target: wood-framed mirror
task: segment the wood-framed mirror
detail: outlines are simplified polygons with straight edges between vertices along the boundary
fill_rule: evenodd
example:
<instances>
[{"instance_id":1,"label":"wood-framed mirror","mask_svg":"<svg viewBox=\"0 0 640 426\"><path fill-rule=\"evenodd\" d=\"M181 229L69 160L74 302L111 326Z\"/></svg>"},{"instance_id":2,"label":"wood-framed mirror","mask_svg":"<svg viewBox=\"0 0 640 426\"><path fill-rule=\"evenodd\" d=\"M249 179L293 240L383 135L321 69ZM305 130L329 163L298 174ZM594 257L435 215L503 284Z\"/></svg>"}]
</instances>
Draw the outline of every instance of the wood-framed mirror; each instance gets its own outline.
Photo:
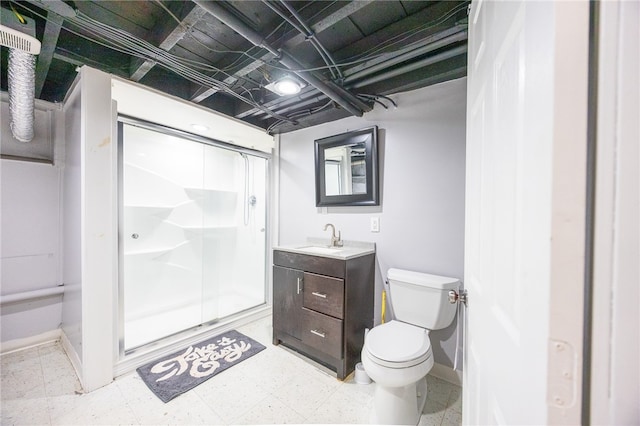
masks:
<instances>
[{"instance_id":1,"label":"wood-framed mirror","mask_svg":"<svg viewBox=\"0 0 640 426\"><path fill-rule=\"evenodd\" d=\"M377 126L371 127L315 140L315 168L316 190L316 206L372 206L379 205L378 162L378 149Z\"/></svg>"}]
</instances>

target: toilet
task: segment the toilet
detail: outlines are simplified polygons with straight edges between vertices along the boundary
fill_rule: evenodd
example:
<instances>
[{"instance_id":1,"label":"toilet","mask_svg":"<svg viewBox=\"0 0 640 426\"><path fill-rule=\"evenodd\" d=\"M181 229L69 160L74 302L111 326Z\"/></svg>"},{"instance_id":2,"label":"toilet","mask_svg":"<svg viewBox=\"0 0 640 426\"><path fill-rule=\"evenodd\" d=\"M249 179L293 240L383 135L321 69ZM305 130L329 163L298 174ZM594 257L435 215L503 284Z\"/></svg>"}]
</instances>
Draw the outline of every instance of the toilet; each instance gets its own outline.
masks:
<instances>
[{"instance_id":1,"label":"toilet","mask_svg":"<svg viewBox=\"0 0 640 426\"><path fill-rule=\"evenodd\" d=\"M368 375L376 384L371 424L418 424L426 400L427 392L426 376L433 366L434 362L429 336L430 331L444 328L452 323L456 312L456 305L449 302L447 292L458 289L460 283L458 279L392 268L387 271L391 304L395 319L375 327L367 333L361 355L363 367Z\"/></svg>"}]
</instances>

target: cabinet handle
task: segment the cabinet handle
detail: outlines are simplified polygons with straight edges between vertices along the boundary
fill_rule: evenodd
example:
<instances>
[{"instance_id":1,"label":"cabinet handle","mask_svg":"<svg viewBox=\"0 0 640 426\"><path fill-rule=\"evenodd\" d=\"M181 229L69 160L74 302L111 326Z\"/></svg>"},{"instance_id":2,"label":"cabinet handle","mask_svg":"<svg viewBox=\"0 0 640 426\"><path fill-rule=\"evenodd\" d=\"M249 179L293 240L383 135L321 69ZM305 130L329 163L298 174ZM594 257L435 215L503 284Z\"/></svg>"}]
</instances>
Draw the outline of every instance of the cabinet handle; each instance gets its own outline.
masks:
<instances>
[{"instance_id":1,"label":"cabinet handle","mask_svg":"<svg viewBox=\"0 0 640 426\"><path fill-rule=\"evenodd\" d=\"M312 292L312 295L322 298L326 299L327 298L327 294L320 293L316 292Z\"/></svg>"},{"instance_id":2,"label":"cabinet handle","mask_svg":"<svg viewBox=\"0 0 640 426\"><path fill-rule=\"evenodd\" d=\"M311 333L316 335L322 338L325 338L325 333L320 332L312 329L313 330L310 330Z\"/></svg>"},{"instance_id":3,"label":"cabinet handle","mask_svg":"<svg viewBox=\"0 0 640 426\"><path fill-rule=\"evenodd\" d=\"M297 280L297 294L300 294L303 288L302 286L303 284L303 278L298 277Z\"/></svg>"}]
</instances>

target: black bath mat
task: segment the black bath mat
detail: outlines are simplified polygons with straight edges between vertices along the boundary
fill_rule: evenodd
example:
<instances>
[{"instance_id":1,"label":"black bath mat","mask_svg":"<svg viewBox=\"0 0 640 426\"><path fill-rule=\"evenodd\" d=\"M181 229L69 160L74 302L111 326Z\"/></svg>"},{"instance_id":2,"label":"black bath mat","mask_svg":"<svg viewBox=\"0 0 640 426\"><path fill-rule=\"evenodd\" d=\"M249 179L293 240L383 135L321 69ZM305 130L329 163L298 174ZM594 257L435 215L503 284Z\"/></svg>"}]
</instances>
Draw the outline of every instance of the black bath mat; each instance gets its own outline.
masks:
<instances>
[{"instance_id":1,"label":"black bath mat","mask_svg":"<svg viewBox=\"0 0 640 426\"><path fill-rule=\"evenodd\" d=\"M263 350L265 346L234 330L232 330L188 347L184 350L166 356L138 368L137 372L149 388L157 396L165 403L200 384L217 374L245 360Z\"/></svg>"}]
</instances>

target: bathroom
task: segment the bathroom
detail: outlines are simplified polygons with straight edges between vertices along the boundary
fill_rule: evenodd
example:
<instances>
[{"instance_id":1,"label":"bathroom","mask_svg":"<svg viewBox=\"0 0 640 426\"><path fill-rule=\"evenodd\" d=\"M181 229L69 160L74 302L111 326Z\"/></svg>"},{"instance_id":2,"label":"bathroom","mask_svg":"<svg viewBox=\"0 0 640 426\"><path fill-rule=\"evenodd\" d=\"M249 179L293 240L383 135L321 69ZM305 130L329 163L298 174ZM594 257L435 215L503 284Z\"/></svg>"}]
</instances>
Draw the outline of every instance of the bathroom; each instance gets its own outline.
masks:
<instances>
[{"instance_id":1,"label":"bathroom","mask_svg":"<svg viewBox=\"0 0 640 426\"><path fill-rule=\"evenodd\" d=\"M271 163L273 187L270 191L271 219L271 246L300 242L310 236L329 240L330 233L323 231L324 224L334 223L344 241L367 241L377 244L374 308L376 322L380 321L382 292L387 268L393 267L420 270L425 258L431 258L429 272L456 277L463 275L465 112L466 80L458 80L397 96L398 109L391 112L374 110L365 118L346 119L280 136ZM381 130L379 134L380 192L381 206L315 208L313 141L319 138L376 124ZM44 164L3 160L3 219L14 223L15 233L3 232L4 252L8 253L11 242L34 231L48 238L26 238L41 245L30 250L55 253L52 257L59 258L62 237L55 232L62 218L59 210L65 201L59 198L61 177L49 179L61 170ZM59 332L58 325L67 320L60 317L71 314L68 300L62 303L59 294L45 298L3 306L3 335L9 341L26 343L38 338L50 338ZM458 336L456 326L452 326L432 336L436 362L449 380L459 381L460 373L452 370ZM122 105L127 103L122 94L124 82L105 83L103 75L86 69L82 76L93 94L113 86L113 95ZM39 220L24 214L25 209L38 217L45 211L52 213L42 225L51 229L31 228ZM129 98L138 99L145 97L139 89L126 86ZM51 113L56 124L64 123L61 112L54 109ZM371 217L379 219L379 232L370 232ZM113 307L118 301L114 300L92 311ZM415 144L416 138L423 134L432 135L427 139ZM425 182L417 195L415 182ZM130 115L139 116L145 112L125 111ZM92 312L83 312L83 321L87 321ZM68 124L73 108L66 110ZM120 362L119 369L126 370L128 364ZM65 333L74 330L63 323ZM407 233L413 234L416 238L407 241ZM90 362L91 355L85 355L85 362ZM21 187L10 190L14 182ZM411 168L412 173L398 173ZM258 319L269 313L256 314ZM432 99L439 99L437 108ZM24 205L25 201L33 204L28 207ZM100 134L94 126L93 134Z\"/></svg>"},{"instance_id":2,"label":"bathroom","mask_svg":"<svg viewBox=\"0 0 640 426\"><path fill-rule=\"evenodd\" d=\"M309 237L329 239L330 235L322 229L328 223L334 224L345 241L365 241L376 243L376 269L374 307L376 324L380 321L382 293L387 269L392 267L464 278L465 177L467 79L462 78L393 96L399 108L388 110L378 107L362 118L348 118L275 137L269 180L268 247L299 242ZM61 209L67 197L81 196L66 191L62 170L36 163L20 164L2 159L3 246L3 256L22 239L42 245L28 248L32 254L51 253L42 259L49 269L31 268L31 277L23 276L20 285L29 286L31 278L38 279L37 274L49 274L47 280L53 285L62 282L63 260L68 229L63 230ZM377 124L379 130L380 206L315 207L313 140ZM65 303L59 293L19 306L12 304L2 309L3 353L6 340L24 347L38 344L38 339L53 340L59 338L60 323L67 321L63 305L75 296L72 288L65 288ZM457 344L462 337L456 323L431 335L437 374L446 382L459 380L462 373L453 369L454 361L462 357L462 349ZM90 325L95 330L104 325L102 315L112 319L115 315L117 302L108 285L82 293L83 302L96 312L82 311L82 321L95 321ZM57 106L44 105L42 114L50 119L56 159L66 154L60 147L62 128L68 133L77 131ZM104 359L119 355L112 344L117 334L114 329L106 340L98 336L86 336L85 344L95 344L93 351L100 352L84 360L104 365ZM102 269L83 271L98 283L116 283L117 270L108 265ZM95 225L105 218L103 208L113 212L112 199L98 199L87 219ZM93 94L108 90L109 83L85 68L86 80L98 83L84 89ZM255 335L265 336L264 319L269 314L265 312L241 320L237 327L251 330L252 321L262 325ZM91 369L86 370L85 381L99 383L117 374L112 371ZM97 159L95 173L104 173L117 183L115 164ZM116 257L116 241L112 239L103 245L95 241L97 253ZM93 122L96 134L110 134L110 123ZM110 105L86 105L104 116L110 113ZM439 421L443 421L449 399L454 394L450 391L439 403L443 411ZM378 220L379 232L371 232L371 219ZM99 184L99 175L88 176L94 186ZM109 227L115 223L109 218L105 219ZM99 139L94 142L97 147L104 141ZM23 208L26 197L30 208ZM114 190L115 185L102 190Z\"/></svg>"}]
</instances>

